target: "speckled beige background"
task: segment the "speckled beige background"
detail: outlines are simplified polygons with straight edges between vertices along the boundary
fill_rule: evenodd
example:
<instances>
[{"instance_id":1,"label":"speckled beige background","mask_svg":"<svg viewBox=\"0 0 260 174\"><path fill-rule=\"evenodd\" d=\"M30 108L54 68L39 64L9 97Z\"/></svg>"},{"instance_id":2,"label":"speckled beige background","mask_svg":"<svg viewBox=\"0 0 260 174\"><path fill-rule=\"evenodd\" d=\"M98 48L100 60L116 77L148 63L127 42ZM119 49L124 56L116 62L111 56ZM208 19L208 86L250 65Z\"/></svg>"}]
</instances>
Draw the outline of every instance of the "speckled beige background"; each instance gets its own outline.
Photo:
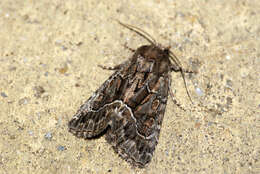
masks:
<instances>
[{"instance_id":1,"label":"speckled beige background","mask_svg":"<svg viewBox=\"0 0 260 174\"><path fill-rule=\"evenodd\" d=\"M143 1L137 0L121 0L107 1L85 0L29 0L0 0L0 152L0 173L6 174L77 173L91 174L116 173L173 174L177 173L186 174L200 173L207 174L260 174L260 24L260 1L256 0L164 0ZM182 110L169 100L158 145L151 163L144 169L134 169L115 154L104 138L86 141L75 137L67 131L67 123L79 107L102 83L112 73L98 68L97 64L114 65L130 57L132 53L122 47L125 43L133 49L148 43L134 33L117 24L114 19L143 28L165 46L170 45L185 67L198 71L198 73L187 76L188 89L195 104L193 106L187 96L180 74L173 73L173 82L172 86L176 99L186 110Z\"/></svg>"}]
</instances>

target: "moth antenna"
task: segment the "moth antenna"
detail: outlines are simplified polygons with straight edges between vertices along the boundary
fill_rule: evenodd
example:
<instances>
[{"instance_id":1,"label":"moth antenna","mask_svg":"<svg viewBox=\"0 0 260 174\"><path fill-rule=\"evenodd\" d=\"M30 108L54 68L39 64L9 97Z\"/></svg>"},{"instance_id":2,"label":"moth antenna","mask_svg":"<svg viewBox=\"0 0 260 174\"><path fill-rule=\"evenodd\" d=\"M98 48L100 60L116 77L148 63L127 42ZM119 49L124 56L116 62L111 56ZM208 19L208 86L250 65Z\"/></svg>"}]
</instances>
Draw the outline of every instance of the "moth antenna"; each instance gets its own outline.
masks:
<instances>
[{"instance_id":1,"label":"moth antenna","mask_svg":"<svg viewBox=\"0 0 260 174\"><path fill-rule=\"evenodd\" d=\"M177 66L182 67L181 62L179 60L171 50L169 50L170 56L170 57L174 62Z\"/></svg>"},{"instance_id":2,"label":"moth antenna","mask_svg":"<svg viewBox=\"0 0 260 174\"><path fill-rule=\"evenodd\" d=\"M136 33L144 38L153 45L156 45L156 41L150 34L139 28L128 24L125 24L123 23L118 20L116 20L119 24L127 28L132 31L136 32Z\"/></svg>"},{"instance_id":3,"label":"moth antenna","mask_svg":"<svg viewBox=\"0 0 260 174\"><path fill-rule=\"evenodd\" d=\"M186 91L187 94L192 104L194 104L192 100L189 92L187 87L187 83L186 83L184 71L183 72L182 66L178 58L170 51L170 57L174 63L178 66L182 76L184 83Z\"/></svg>"},{"instance_id":4,"label":"moth antenna","mask_svg":"<svg viewBox=\"0 0 260 174\"><path fill-rule=\"evenodd\" d=\"M188 96L192 104L194 104L191 98L189 91L187 87L187 84L185 79L185 75L182 68L180 68L181 73L184 83L186 90Z\"/></svg>"}]
</instances>

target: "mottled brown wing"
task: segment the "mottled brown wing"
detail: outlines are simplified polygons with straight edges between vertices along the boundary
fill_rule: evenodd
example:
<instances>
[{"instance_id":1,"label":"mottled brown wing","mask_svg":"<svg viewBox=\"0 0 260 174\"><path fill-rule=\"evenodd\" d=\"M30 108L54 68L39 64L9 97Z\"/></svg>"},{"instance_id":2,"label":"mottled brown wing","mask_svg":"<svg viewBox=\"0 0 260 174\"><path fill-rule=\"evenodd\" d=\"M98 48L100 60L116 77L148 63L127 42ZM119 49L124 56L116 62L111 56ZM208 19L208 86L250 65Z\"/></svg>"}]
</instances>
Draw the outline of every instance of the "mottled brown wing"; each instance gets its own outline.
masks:
<instances>
[{"instance_id":1,"label":"mottled brown wing","mask_svg":"<svg viewBox=\"0 0 260 174\"><path fill-rule=\"evenodd\" d=\"M111 127L106 134L106 140L114 147L115 151L119 153L120 156L135 166L143 167L151 161L155 148L158 142L161 124L163 119L167 101L168 95L168 90L170 83L168 73L165 77L163 76L158 76L158 74L148 73L138 73L138 71L132 79L132 85L136 83L134 90L135 92L133 95L129 94L128 98L124 97L123 100L117 100L121 102L119 109L113 110L110 115L111 119ZM136 78L140 75L141 76L145 75L146 76L143 80L139 80L143 78ZM138 84L142 84L139 88ZM128 94L127 90L125 93ZM132 88L130 86L128 89Z\"/></svg>"},{"instance_id":2,"label":"mottled brown wing","mask_svg":"<svg viewBox=\"0 0 260 174\"><path fill-rule=\"evenodd\" d=\"M91 138L97 136L103 132L107 127L110 120L109 115L110 110L107 108L114 106L113 103L119 97L120 93L119 91L122 87L121 71L123 71L129 66L129 62L126 62L122 67L118 67L121 69L111 75L108 80L106 80L94 94L84 103L73 117L68 123L69 131L78 137L83 138Z\"/></svg>"},{"instance_id":3,"label":"mottled brown wing","mask_svg":"<svg viewBox=\"0 0 260 174\"><path fill-rule=\"evenodd\" d=\"M106 139L113 147L116 152L123 158L135 166L143 167L151 161L153 153L158 142L161 124L163 119L168 97L168 92L170 84L170 65L167 52L165 53L160 48L152 46L143 46L138 49L130 60L120 66L120 70L116 71L94 94L86 103L82 105L80 109L69 123L69 130L78 137L91 138L98 135L107 129ZM151 59L144 56L147 52L152 55ZM154 50L156 54L151 54Z\"/></svg>"}]
</instances>

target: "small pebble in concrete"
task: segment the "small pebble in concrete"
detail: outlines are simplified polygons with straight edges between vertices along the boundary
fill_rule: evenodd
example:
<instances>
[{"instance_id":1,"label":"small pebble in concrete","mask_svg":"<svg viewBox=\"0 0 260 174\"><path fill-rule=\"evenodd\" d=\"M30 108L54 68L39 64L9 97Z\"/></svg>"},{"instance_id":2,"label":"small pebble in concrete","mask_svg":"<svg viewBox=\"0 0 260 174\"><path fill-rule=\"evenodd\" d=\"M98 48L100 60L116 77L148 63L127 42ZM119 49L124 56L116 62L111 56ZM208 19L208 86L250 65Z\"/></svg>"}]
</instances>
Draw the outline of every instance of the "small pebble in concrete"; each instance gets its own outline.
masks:
<instances>
[{"instance_id":1,"label":"small pebble in concrete","mask_svg":"<svg viewBox=\"0 0 260 174\"><path fill-rule=\"evenodd\" d=\"M61 145L60 144L57 148L58 151L62 151L66 150L66 147Z\"/></svg>"},{"instance_id":2,"label":"small pebble in concrete","mask_svg":"<svg viewBox=\"0 0 260 174\"><path fill-rule=\"evenodd\" d=\"M47 133L46 133L44 137L46 138L44 139L51 140L52 138L52 134L53 133L49 132Z\"/></svg>"},{"instance_id":3,"label":"small pebble in concrete","mask_svg":"<svg viewBox=\"0 0 260 174\"><path fill-rule=\"evenodd\" d=\"M4 92L1 92L1 96L5 98L8 97Z\"/></svg>"},{"instance_id":4,"label":"small pebble in concrete","mask_svg":"<svg viewBox=\"0 0 260 174\"><path fill-rule=\"evenodd\" d=\"M200 96L200 97L204 95L203 91L199 88L197 86L196 89L195 89L198 96Z\"/></svg>"}]
</instances>

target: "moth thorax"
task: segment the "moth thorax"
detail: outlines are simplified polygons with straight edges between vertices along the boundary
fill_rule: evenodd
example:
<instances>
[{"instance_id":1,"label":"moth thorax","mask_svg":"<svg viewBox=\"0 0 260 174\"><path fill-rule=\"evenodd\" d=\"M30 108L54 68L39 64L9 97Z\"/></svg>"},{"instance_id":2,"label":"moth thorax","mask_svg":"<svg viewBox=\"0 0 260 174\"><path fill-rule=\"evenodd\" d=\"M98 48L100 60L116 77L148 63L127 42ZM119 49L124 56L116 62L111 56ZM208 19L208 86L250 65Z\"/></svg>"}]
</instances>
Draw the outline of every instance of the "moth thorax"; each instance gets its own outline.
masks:
<instances>
[{"instance_id":1,"label":"moth thorax","mask_svg":"<svg viewBox=\"0 0 260 174\"><path fill-rule=\"evenodd\" d=\"M147 49L145 49L144 53L144 57L150 59L152 59L162 61L164 59L168 59L169 57L169 50L168 48L164 48L157 46L153 45L149 45L151 46L147 47Z\"/></svg>"}]
</instances>

